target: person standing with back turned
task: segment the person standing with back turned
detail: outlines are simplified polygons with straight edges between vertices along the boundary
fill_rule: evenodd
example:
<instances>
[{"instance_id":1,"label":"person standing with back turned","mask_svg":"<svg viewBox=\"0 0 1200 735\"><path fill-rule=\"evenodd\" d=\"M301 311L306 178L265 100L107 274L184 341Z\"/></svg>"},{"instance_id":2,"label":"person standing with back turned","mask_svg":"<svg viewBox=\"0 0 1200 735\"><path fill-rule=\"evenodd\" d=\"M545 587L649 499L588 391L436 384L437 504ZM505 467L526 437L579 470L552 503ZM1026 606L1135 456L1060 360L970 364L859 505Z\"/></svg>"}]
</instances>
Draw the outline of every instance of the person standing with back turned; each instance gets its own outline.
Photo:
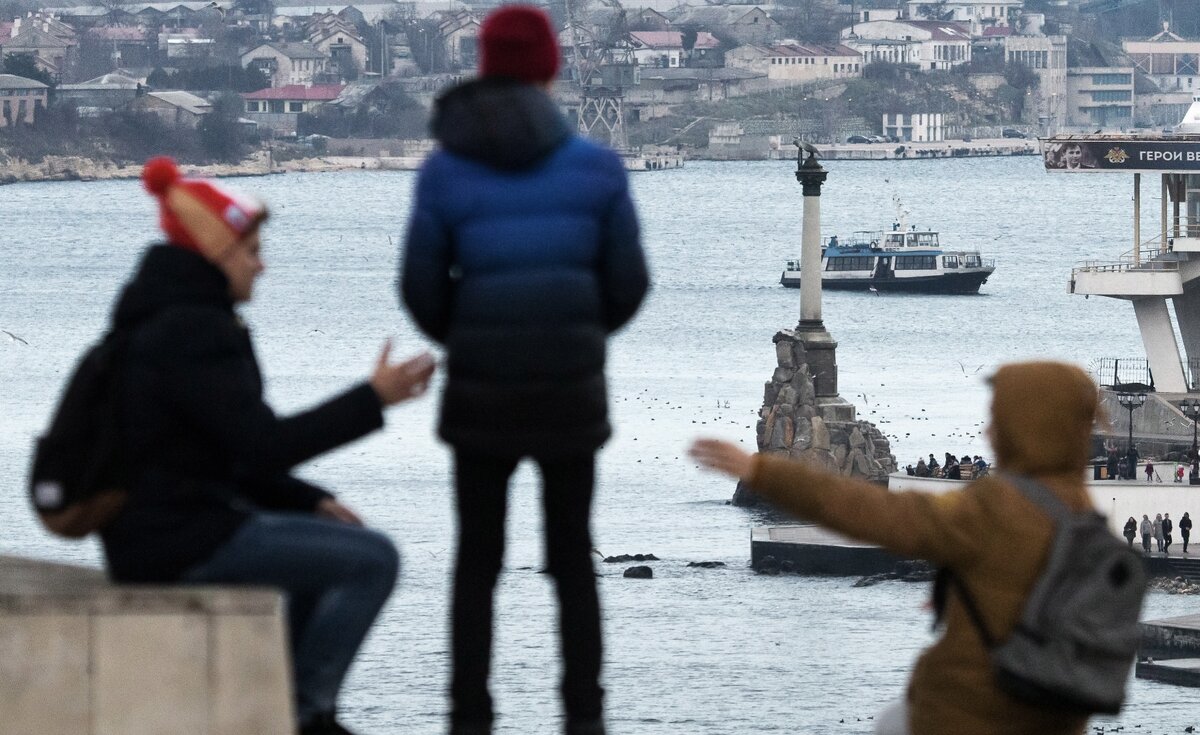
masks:
<instances>
[{"instance_id":1,"label":"person standing with back turned","mask_svg":"<svg viewBox=\"0 0 1200 735\"><path fill-rule=\"evenodd\" d=\"M594 482L594 454L610 435L604 369L607 337L634 316L648 288L647 271L624 167L615 152L573 135L547 92L558 70L560 53L547 15L534 7L515 5L496 10L486 18L480 33L481 77L451 89L438 100L431 128L443 147L422 166L406 241L400 286L403 300L420 329L447 348L447 373L438 432L454 449L458 536L452 612L451 734L490 734L495 711L488 687L492 641L493 593L503 558L508 480L522 458L531 458L541 467L548 571L555 581L560 609L559 627L564 664L561 687L569 735L604 734L600 675L602 646L597 592L591 557L590 513Z\"/></svg>"}]
</instances>

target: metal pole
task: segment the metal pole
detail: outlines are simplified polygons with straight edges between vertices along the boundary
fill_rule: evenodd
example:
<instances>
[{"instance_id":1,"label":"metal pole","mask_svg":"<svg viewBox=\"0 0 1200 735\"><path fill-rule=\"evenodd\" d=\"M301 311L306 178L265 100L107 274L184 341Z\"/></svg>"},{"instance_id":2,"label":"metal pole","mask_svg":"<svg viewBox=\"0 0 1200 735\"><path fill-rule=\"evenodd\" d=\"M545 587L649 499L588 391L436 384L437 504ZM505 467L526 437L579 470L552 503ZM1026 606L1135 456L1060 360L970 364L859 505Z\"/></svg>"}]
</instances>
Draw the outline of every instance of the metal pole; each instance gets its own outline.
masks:
<instances>
[{"instance_id":1,"label":"metal pole","mask_svg":"<svg viewBox=\"0 0 1200 735\"><path fill-rule=\"evenodd\" d=\"M1133 263L1135 267L1140 265L1140 211L1141 173L1134 173L1134 202Z\"/></svg>"},{"instance_id":2,"label":"metal pole","mask_svg":"<svg viewBox=\"0 0 1200 735\"><path fill-rule=\"evenodd\" d=\"M1161 228L1160 253L1166 253L1168 246L1168 201L1169 197L1168 190L1167 174L1161 175L1161 211L1160 224Z\"/></svg>"},{"instance_id":3,"label":"metal pole","mask_svg":"<svg viewBox=\"0 0 1200 735\"><path fill-rule=\"evenodd\" d=\"M1127 406L1128 414L1129 412L1128 433L1127 458L1132 458L1132 414L1135 407L1131 404ZM1132 475L1133 473L1133 468L1129 468Z\"/></svg>"}]
</instances>

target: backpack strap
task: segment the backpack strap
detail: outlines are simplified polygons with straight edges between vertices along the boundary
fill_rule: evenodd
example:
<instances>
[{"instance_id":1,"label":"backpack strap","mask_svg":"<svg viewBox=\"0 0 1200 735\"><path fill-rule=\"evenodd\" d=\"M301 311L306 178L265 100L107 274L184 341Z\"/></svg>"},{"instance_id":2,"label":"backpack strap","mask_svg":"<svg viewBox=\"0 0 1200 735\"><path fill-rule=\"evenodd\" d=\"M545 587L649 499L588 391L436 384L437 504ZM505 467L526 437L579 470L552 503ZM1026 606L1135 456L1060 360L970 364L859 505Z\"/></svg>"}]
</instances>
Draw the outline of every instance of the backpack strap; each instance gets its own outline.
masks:
<instances>
[{"instance_id":1,"label":"backpack strap","mask_svg":"<svg viewBox=\"0 0 1200 735\"><path fill-rule=\"evenodd\" d=\"M1043 484L1027 476L1009 473L998 473L998 478L1016 487L1021 494L1044 510L1051 519L1059 523L1069 520L1075 515L1052 491Z\"/></svg>"},{"instance_id":2,"label":"backpack strap","mask_svg":"<svg viewBox=\"0 0 1200 735\"><path fill-rule=\"evenodd\" d=\"M951 570L947 568L940 568L935 578L934 585L935 627L941 622L948 591L951 587L956 589L972 622L979 633L982 641L987 649L993 649L997 643L987 626L973 596L961 578Z\"/></svg>"},{"instance_id":3,"label":"backpack strap","mask_svg":"<svg viewBox=\"0 0 1200 735\"><path fill-rule=\"evenodd\" d=\"M963 580L949 568L943 568L938 571L934 584L934 599L936 614L935 625L941 621L948 589L953 586L957 590L967 612L986 647L990 650L997 645L997 640L987 627L976 601ZM1021 494L1044 510L1057 524L1069 520L1074 514L1052 491L1043 484L1027 476L1009 473L996 473L996 477L1016 487Z\"/></svg>"}]
</instances>

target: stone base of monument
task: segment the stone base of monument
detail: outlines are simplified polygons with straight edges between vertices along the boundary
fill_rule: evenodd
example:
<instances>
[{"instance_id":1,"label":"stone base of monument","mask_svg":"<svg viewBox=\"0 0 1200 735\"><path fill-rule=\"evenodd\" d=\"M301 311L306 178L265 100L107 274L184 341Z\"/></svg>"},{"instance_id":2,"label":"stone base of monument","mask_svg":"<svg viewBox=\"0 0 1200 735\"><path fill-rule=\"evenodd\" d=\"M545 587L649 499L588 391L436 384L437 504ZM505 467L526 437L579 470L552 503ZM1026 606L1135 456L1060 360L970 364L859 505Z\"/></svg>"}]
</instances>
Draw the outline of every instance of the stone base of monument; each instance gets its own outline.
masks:
<instances>
[{"instance_id":1,"label":"stone base of monument","mask_svg":"<svg viewBox=\"0 0 1200 735\"><path fill-rule=\"evenodd\" d=\"M282 595L272 590L251 588L112 585L99 570L14 557L0 558L0 732L45 735L148 735L155 732L176 735L291 735L295 730L291 675Z\"/></svg>"},{"instance_id":2,"label":"stone base of monument","mask_svg":"<svg viewBox=\"0 0 1200 735\"><path fill-rule=\"evenodd\" d=\"M765 384L764 401L757 427L757 444L760 452L783 455L814 464L844 475L885 482L888 474L896 470L896 463L888 441L873 423L858 420L855 406L837 395L836 344L822 328L805 329L803 323L798 330L782 330L774 336L777 365L770 380ZM759 500L740 482L733 498L734 505L755 505Z\"/></svg>"}]
</instances>

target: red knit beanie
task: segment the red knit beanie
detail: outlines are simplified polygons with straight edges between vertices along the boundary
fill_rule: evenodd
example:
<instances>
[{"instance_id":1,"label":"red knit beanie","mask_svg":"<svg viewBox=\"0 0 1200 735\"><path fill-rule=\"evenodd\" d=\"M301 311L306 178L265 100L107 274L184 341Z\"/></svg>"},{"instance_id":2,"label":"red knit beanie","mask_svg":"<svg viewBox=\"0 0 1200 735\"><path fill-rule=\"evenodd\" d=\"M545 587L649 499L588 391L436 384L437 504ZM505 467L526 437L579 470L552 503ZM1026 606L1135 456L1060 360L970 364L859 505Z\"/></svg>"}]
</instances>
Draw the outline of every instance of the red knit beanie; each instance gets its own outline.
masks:
<instances>
[{"instance_id":1,"label":"red knit beanie","mask_svg":"<svg viewBox=\"0 0 1200 735\"><path fill-rule=\"evenodd\" d=\"M160 225L171 244L196 252L211 260L218 258L232 245L258 227L269 215L263 202L233 194L209 181L183 178L174 161L167 156L150 159L144 166L142 177L145 188L160 201Z\"/></svg>"},{"instance_id":2,"label":"red knit beanie","mask_svg":"<svg viewBox=\"0 0 1200 735\"><path fill-rule=\"evenodd\" d=\"M528 83L543 83L556 77L560 60L559 48L548 16L541 9L526 5L508 5L493 11L484 21L480 34L481 76L488 77L496 76L513 78Z\"/></svg>"}]
</instances>

